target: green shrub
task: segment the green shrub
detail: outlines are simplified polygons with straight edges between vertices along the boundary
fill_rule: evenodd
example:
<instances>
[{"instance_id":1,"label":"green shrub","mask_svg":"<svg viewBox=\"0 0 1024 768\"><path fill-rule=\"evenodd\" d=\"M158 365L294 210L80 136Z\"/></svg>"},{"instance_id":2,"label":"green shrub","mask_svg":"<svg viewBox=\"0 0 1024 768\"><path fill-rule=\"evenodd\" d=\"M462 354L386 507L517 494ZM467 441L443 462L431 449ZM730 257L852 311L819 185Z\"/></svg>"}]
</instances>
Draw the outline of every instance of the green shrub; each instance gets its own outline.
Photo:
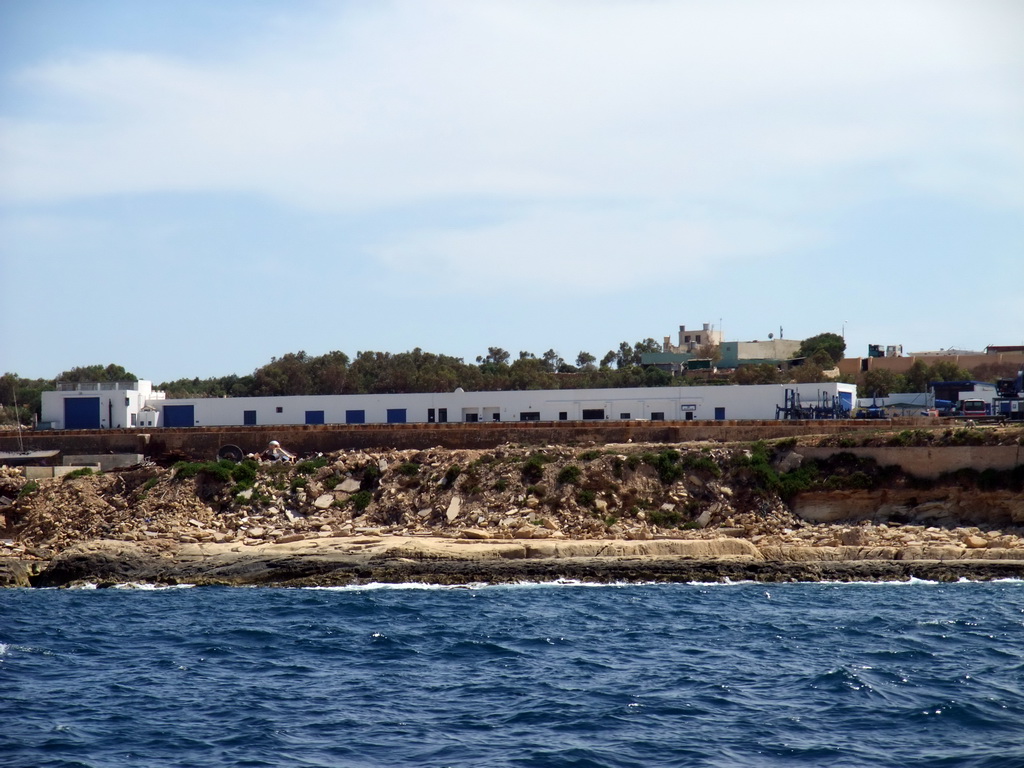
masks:
<instances>
[{"instance_id":1,"label":"green shrub","mask_svg":"<svg viewBox=\"0 0 1024 768\"><path fill-rule=\"evenodd\" d=\"M983 432L979 430L965 427L957 429L950 434L950 442L954 445L981 445L985 443L985 436Z\"/></svg>"},{"instance_id":2,"label":"green shrub","mask_svg":"<svg viewBox=\"0 0 1024 768\"><path fill-rule=\"evenodd\" d=\"M570 484L579 484L582 475L582 471L580 467L576 465L565 465L559 472L557 476L557 482L559 485Z\"/></svg>"},{"instance_id":3,"label":"green shrub","mask_svg":"<svg viewBox=\"0 0 1024 768\"><path fill-rule=\"evenodd\" d=\"M612 461L612 473L616 479L623 479L625 462L620 457L616 456Z\"/></svg>"},{"instance_id":4,"label":"green shrub","mask_svg":"<svg viewBox=\"0 0 1024 768\"><path fill-rule=\"evenodd\" d=\"M175 480L189 479L202 475L210 479L221 482L234 482L248 488L255 482L257 465L253 460L247 460L237 464L227 459L223 459L216 462L178 462L173 467Z\"/></svg>"},{"instance_id":5,"label":"green shrub","mask_svg":"<svg viewBox=\"0 0 1024 768\"><path fill-rule=\"evenodd\" d=\"M38 491L40 486L37 480L30 480L19 490L18 498L26 497Z\"/></svg>"},{"instance_id":6,"label":"green shrub","mask_svg":"<svg viewBox=\"0 0 1024 768\"><path fill-rule=\"evenodd\" d=\"M396 472L401 475L407 477L412 477L418 475L420 470L420 465L414 462L405 462L396 467Z\"/></svg>"},{"instance_id":7,"label":"green shrub","mask_svg":"<svg viewBox=\"0 0 1024 768\"><path fill-rule=\"evenodd\" d=\"M547 491L545 487L541 485L531 485L526 488L526 493L534 495L536 498L541 499L546 495Z\"/></svg>"},{"instance_id":8,"label":"green shrub","mask_svg":"<svg viewBox=\"0 0 1024 768\"><path fill-rule=\"evenodd\" d=\"M361 490L372 490L379 486L382 475L379 465L375 462L370 462L362 468Z\"/></svg>"},{"instance_id":9,"label":"green shrub","mask_svg":"<svg viewBox=\"0 0 1024 768\"><path fill-rule=\"evenodd\" d=\"M543 479L545 465L552 460L542 453L537 452L530 455L525 461L522 470L522 475L524 483L536 483Z\"/></svg>"},{"instance_id":10,"label":"green shrub","mask_svg":"<svg viewBox=\"0 0 1024 768\"><path fill-rule=\"evenodd\" d=\"M298 462L294 468L295 473L301 475L312 475L321 468L326 466L329 462L326 457L318 457Z\"/></svg>"},{"instance_id":11,"label":"green shrub","mask_svg":"<svg viewBox=\"0 0 1024 768\"><path fill-rule=\"evenodd\" d=\"M642 461L654 467L662 483L668 485L673 483L683 478L687 471L701 471L717 477L721 477L721 470L715 460L709 456L698 453L689 453L684 456L674 449L667 449L657 453L645 453L640 456Z\"/></svg>"},{"instance_id":12,"label":"green shrub","mask_svg":"<svg viewBox=\"0 0 1024 768\"><path fill-rule=\"evenodd\" d=\"M373 494L366 490L362 490L350 496L350 501L358 512L366 509L373 500Z\"/></svg>"},{"instance_id":13,"label":"green shrub","mask_svg":"<svg viewBox=\"0 0 1024 768\"><path fill-rule=\"evenodd\" d=\"M500 478L493 484L493 489L498 492L505 492L508 487L508 483L504 478Z\"/></svg>"},{"instance_id":14,"label":"green shrub","mask_svg":"<svg viewBox=\"0 0 1024 768\"><path fill-rule=\"evenodd\" d=\"M793 471L779 475L779 495L784 499L790 499L799 493L809 490L816 484L818 476L818 467L812 462L808 462Z\"/></svg>"},{"instance_id":15,"label":"green shrub","mask_svg":"<svg viewBox=\"0 0 1024 768\"><path fill-rule=\"evenodd\" d=\"M173 465L174 480L184 480L194 478L201 474L226 483L230 479L232 462L223 459L223 464L219 462L192 462L180 461Z\"/></svg>"},{"instance_id":16,"label":"green shrub","mask_svg":"<svg viewBox=\"0 0 1024 768\"><path fill-rule=\"evenodd\" d=\"M156 476L151 478L147 479L140 489L139 494L139 498L142 499L146 497L149 491L157 485L160 480Z\"/></svg>"},{"instance_id":17,"label":"green shrub","mask_svg":"<svg viewBox=\"0 0 1024 768\"><path fill-rule=\"evenodd\" d=\"M683 516L679 511L673 510L662 510L651 510L647 512L647 519L654 525L664 528L677 527L683 520Z\"/></svg>"},{"instance_id":18,"label":"green shrub","mask_svg":"<svg viewBox=\"0 0 1024 768\"><path fill-rule=\"evenodd\" d=\"M585 489L579 491L576 496L577 503L581 506L591 508L595 506L596 498L596 493L591 490Z\"/></svg>"},{"instance_id":19,"label":"green shrub","mask_svg":"<svg viewBox=\"0 0 1024 768\"><path fill-rule=\"evenodd\" d=\"M785 452L794 450L797 445L797 438L793 437L778 440L775 444L775 448L777 452Z\"/></svg>"},{"instance_id":20,"label":"green shrub","mask_svg":"<svg viewBox=\"0 0 1024 768\"><path fill-rule=\"evenodd\" d=\"M601 451L595 450L589 450L580 454L579 457L580 460L586 462L590 462L598 458L602 455Z\"/></svg>"},{"instance_id":21,"label":"green shrub","mask_svg":"<svg viewBox=\"0 0 1024 768\"><path fill-rule=\"evenodd\" d=\"M705 455L693 453L688 453L682 457L680 462L681 466L687 470L705 472L717 478L721 476L722 472L721 467L712 457Z\"/></svg>"},{"instance_id":22,"label":"green shrub","mask_svg":"<svg viewBox=\"0 0 1024 768\"><path fill-rule=\"evenodd\" d=\"M290 485L290 489L293 491L306 487L308 483L308 479L305 477L296 477L292 479Z\"/></svg>"},{"instance_id":23,"label":"green shrub","mask_svg":"<svg viewBox=\"0 0 1024 768\"><path fill-rule=\"evenodd\" d=\"M451 465L447 470L443 479L443 483L446 488L449 488L453 485L460 475L462 471L458 465Z\"/></svg>"},{"instance_id":24,"label":"green shrub","mask_svg":"<svg viewBox=\"0 0 1024 768\"><path fill-rule=\"evenodd\" d=\"M236 484L242 488L252 487L255 482L259 464L251 459L247 459L233 466L231 473L231 478Z\"/></svg>"}]
</instances>

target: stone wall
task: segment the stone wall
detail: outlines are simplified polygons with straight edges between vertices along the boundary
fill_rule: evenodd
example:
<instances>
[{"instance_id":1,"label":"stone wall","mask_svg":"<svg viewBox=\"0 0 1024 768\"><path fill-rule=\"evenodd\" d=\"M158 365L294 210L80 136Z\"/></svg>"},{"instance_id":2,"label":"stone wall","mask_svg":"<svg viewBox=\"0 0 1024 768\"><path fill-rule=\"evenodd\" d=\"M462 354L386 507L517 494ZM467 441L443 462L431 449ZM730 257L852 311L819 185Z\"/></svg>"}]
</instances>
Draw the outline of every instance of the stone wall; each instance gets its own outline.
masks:
<instances>
[{"instance_id":1,"label":"stone wall","mask_svg":"<svg viewBox=\"0 0 1024 768\"><path fill-rule=\"evenodd\" d=\"M179 454L200 458L213 458L224 444L236 445L246 453L263 450L269 441L276 439L288 449L301 454L351 449L491 448L507 443L530 445L563 444L595 444L637 442L672 443L696 441L753 441L809 435L826 435L883 429L934 425L934 420L907 418L866 422L854 420L790 421L711 421L667 422L637 421L552 423L548 422L515 423L366 425L301 425L282 427L202 427L187 429L44 431L22 433L20 440L16 433L0 436L0 451L31 450L59 449L66 454L141 453L151 457Z\"/></svg>"}]
</instances>

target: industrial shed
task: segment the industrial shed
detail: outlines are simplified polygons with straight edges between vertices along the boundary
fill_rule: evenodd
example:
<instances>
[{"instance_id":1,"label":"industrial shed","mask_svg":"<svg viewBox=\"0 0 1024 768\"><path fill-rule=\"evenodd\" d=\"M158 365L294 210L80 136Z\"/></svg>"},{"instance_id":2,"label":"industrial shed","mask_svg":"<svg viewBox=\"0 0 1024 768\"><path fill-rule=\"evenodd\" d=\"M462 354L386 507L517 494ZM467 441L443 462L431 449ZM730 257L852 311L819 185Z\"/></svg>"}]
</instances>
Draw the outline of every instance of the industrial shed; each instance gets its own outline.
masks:
<instances>
[{"instance_id":1,"label":"industrial shed","mask_svg":"<svg viewBox=\"0 0 1024 768\"><path fill-rule=\"evenodd\" d=\"M459 389L448 393L329 395L169 399L159 392L153 392L150 382L139 382L136 392L117 391L120 398L132 404L117 412L121 420L96 419L91 405L88 419L80 418L81 391L63 391L43 393L43 420L56 429L102 429L112 425L175 428L202 426L236 426L324 424L399 424L404 423L649 420L771 420L795 397L805 405L817 403L849 413L854 404L856 386L833 382L779 385L671 387L468 392Z\"/></svg>"}]
</instances>

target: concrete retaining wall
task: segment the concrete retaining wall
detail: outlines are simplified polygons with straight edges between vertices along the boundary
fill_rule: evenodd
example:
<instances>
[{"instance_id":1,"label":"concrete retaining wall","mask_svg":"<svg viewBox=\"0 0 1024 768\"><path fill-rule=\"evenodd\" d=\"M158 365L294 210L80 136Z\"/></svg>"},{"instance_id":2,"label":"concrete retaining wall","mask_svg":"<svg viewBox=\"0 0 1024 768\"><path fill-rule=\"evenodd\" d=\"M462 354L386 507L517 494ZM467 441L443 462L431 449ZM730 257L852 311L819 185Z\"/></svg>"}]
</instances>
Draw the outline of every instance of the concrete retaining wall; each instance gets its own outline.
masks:
<instances>
[{"instance_id":1,"label":"concrete retaining wall","mask_svg":"<svg viewBox=\"0 0 1024 768\"><path fill-rule=\"evenodd\" d=\"M986 469L1010 470L1024 463L1024 446L945 446L941 447L870 447L848 448L823 448L801 447L798 452L808 459L823 459L839 453L848 453L860 457L873 459L881 466L898 466L904 471L917 477L934 479L943 474L966 468L982 471Z\"/></svg>"}]
</instances>

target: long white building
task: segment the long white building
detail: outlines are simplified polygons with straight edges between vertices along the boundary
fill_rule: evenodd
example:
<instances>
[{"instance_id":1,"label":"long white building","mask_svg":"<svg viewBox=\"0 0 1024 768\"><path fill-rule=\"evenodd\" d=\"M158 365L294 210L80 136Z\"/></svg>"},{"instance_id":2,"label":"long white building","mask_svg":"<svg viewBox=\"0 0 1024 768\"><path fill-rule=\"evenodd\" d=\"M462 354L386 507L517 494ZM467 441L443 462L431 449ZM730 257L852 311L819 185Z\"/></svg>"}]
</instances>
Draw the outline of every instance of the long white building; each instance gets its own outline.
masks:
<instances>
[{"instance_id":1,"label":"long white building","mask_svg":"<svg viewBox=\"0 0 1024 768\"><path fill-rule=\"evenodd\" d=\"M848 414L855 404L856 386L834 382L799 384L465 392L461 388L449 393L377 394L168 399L147 381L138 381L131 390L122 382L114 389L100 389L114 385L78 385L42 394L42 424L52 429L167 428L210 426L479 422L649 420L764 420L777 418L780 409L798 402L804 407L813 406Z\"/></svg>"}]
</instances>

